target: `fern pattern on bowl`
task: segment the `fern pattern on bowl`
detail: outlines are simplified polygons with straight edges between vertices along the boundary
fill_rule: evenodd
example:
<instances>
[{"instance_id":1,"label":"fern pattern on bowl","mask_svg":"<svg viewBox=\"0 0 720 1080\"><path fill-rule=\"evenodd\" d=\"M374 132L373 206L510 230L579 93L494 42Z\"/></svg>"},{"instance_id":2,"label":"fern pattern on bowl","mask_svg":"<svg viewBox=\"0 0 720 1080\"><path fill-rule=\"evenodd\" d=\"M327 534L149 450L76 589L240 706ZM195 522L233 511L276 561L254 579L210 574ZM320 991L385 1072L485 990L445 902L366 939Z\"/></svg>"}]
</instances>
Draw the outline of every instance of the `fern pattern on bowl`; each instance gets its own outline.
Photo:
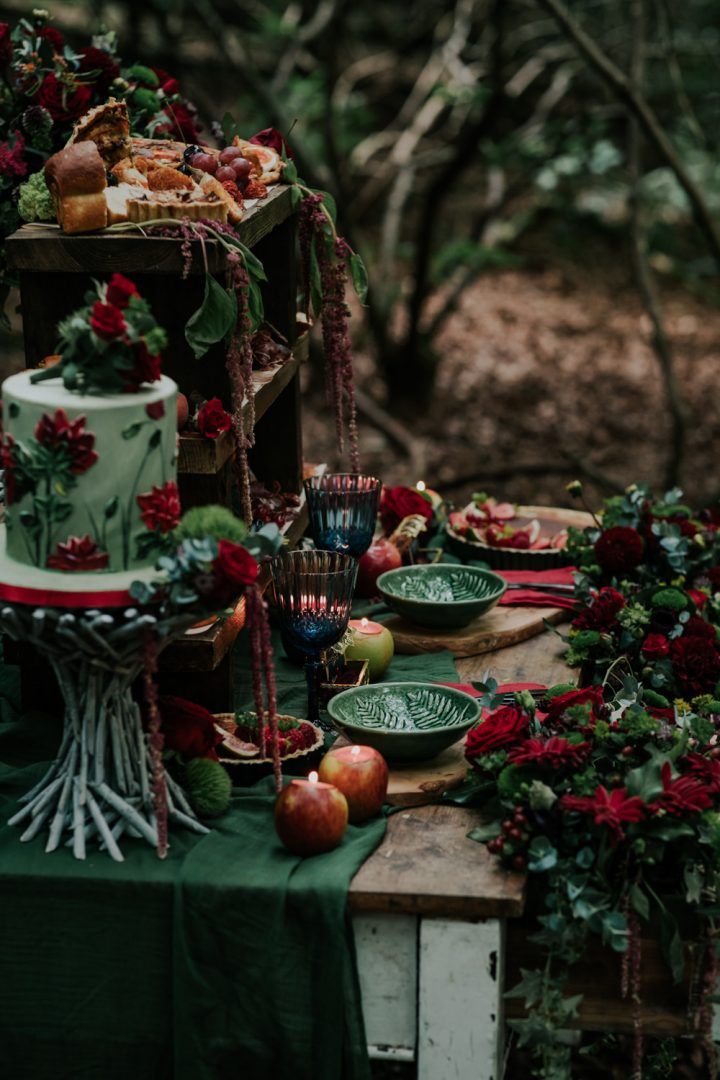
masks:
<instances>
[{"instance_id":1,"label":"fern pattern on bowl","mask_svg":"<svg viewBox=\"0 0 720 1080\"><path fill-rule=\"evenodd\" d=\"M407 599L446 603L471 601L494 594L498 590L488 579L479 577L467 568L444 566L440 573L430 568L419 574L398 574L390 587L391 591Z\"/></svg>"},{"instance_id":2,"label":"fern pattern on bowl","mask_svg":"<svg viewBox=\"0 0 720 1080\"><path fill-rule=\"evenodd\" d=\"M466 724L469 718L474 719L475 711L471 702L465 705L439 691L423 688L399 691L390 688L377 688L374 694L356 696L347 719L357 725L376 730L380 729L396 731L427 731ZM342 723L343 717L339 709L338 720Z\"/></svg>"}]
</instances>

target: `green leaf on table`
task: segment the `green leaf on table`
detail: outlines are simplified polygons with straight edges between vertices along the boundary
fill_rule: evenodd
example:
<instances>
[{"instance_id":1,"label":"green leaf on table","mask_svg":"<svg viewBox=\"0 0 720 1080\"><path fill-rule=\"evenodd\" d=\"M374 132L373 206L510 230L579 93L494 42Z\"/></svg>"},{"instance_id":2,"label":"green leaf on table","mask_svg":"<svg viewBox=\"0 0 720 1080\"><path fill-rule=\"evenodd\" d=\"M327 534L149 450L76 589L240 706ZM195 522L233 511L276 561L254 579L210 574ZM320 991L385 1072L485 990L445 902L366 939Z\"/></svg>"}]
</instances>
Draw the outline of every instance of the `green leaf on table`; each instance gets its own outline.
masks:
<instances>
[{"instance_id":1,"label":"green leaf on table","mask_svg":"<svg viewBox=\"0 0 720 1080\"><path fill-rule=\"evenodd\" d=\"M185 327L185 336L197 360L205 355L211 346L221 341L231 332L237 317L237 302L234 294L229 293L211 275L207 274L205 280L204 298L200 308L191 316Z\"/></svg>"},{"instance_id":2,"label":"green leaf on table","mask_svg":"<svg viewBox=\"0 0 720 1080\"><path fill-rule=\"evenodd\" d=\"M365 305L367 297L369 285L367 271L364 263L360 255L354 252L351 256L349 266L354 289L361 303Z\"/></svg>"},{"instance_id":3,"label":"green leaf on table","mask_svg":"<svg viewBox=\"0 0 720 1080\"><path fill-rule=\"evenodd\" d=\"M499 836L501 830L499 821L493 821L478 825L467 833L467 838L477 842L484 843Z\"/></svg>"}]
</instances>

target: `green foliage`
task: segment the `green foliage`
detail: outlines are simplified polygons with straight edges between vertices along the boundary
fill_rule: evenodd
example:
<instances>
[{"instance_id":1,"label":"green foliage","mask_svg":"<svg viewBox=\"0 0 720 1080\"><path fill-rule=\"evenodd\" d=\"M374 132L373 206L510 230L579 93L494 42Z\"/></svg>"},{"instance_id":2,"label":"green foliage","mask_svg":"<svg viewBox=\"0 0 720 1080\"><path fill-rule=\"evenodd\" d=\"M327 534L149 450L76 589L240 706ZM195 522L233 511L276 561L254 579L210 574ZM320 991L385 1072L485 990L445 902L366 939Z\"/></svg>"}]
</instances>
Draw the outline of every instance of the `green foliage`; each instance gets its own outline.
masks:
<instances>
[{"instance_id":1,"label":"green foliage","mask_svg":"<svg viewBox=\"0 0 720 1080\"><path fill-rule=\"evenodd\" d=\"M46 183L44 170L31 175L30 179L20 187L18 198L18 212L23 221L28 222L54 221L56 217L54 203Z\"/></svg>"}]
</instances>

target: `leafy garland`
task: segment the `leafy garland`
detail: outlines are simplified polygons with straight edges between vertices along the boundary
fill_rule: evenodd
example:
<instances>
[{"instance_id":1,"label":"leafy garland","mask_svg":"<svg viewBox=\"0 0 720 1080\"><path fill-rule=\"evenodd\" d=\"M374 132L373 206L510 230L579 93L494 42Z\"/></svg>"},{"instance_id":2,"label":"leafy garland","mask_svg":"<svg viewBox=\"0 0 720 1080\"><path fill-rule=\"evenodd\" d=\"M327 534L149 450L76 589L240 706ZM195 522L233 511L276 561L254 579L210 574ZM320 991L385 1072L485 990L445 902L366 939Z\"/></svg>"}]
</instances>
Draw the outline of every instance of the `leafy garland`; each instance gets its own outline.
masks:
<instances>
[{"instance_id":1,"label":"leafy garland","mask_svg":"<svg viewBox=\"0 0 720 1080\"><path fill-rule=\"evenodd\" d=\"M509 868L529 872L529 907L540 927L530 938L542 961L506 996L524 1000L526 1019L511 1022L538 1061L535 1075L560 1080L571 1075L571 1051L556 1035L577 1017L582 998L565 994L571 967L585 957L593 935L621 957L620 992L632 1005L635 1035L632 1070L634 1080L642 1077L643 1043L640 976L643 936L656 935L675 983L688 982L693 1024L704 1040L710 1075L716 1075L712 1036L712 1004L718 964L716 919L720 916L720 552L717 511L692 512L676 490L657 500L644 488L633 487L607 503L592 527L570 538L580 570L576 586L580 608L567 635L569 663L582 664L588 685L552 687L539 702L526 692L504 707L492 679L485 685L483 721L467 735L466 755L474 770L459 798L481 804L487 821L472 834Z\"/></svg>"}]
</instances>

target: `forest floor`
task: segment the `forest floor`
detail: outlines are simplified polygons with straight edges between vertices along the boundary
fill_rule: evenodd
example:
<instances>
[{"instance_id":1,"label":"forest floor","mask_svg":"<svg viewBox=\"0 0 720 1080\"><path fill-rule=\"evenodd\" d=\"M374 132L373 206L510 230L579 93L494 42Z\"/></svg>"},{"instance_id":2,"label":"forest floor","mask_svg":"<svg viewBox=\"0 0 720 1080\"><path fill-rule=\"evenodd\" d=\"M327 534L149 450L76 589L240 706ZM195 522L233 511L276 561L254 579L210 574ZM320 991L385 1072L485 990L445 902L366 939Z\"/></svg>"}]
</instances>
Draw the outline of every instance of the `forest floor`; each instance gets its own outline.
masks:
<instances>
[{"instance_id":1,"label":"forest floor","mask_svg":"<svg viewBox=\"0 0 720 1080\"><path fill-rule=\"evenodd\" d=\"M461 505L474 490L485 490L512 501L554 504L568 503L565 484L587 470L601 474L615 490L637 481L663 488L671 435L666 399L655 355L649 343L649 322L634 291L625 284L627 266L620 260L600 270L591 263L571 267L513 270L482 277L464 295L460 308L448 322L437 344L440 361L432 407L406 424L425 461L420 466L361 414L362 466L392 483L425 481ZM674 352L678 378L688 409L686 456L679 477L689 499L698 502L720 495L720 378L720 311L676 286L663 296L666 329ZM319 394L309 389L304 416L306 457L334 463L333 424ZM383 388L368 357L359 350L356 360L357 384L380 400ZM402 401L386 405L389 415L405 414ZM591 497L600 497L600 486L588 482Z\"/></svg>"}]
</instances>

